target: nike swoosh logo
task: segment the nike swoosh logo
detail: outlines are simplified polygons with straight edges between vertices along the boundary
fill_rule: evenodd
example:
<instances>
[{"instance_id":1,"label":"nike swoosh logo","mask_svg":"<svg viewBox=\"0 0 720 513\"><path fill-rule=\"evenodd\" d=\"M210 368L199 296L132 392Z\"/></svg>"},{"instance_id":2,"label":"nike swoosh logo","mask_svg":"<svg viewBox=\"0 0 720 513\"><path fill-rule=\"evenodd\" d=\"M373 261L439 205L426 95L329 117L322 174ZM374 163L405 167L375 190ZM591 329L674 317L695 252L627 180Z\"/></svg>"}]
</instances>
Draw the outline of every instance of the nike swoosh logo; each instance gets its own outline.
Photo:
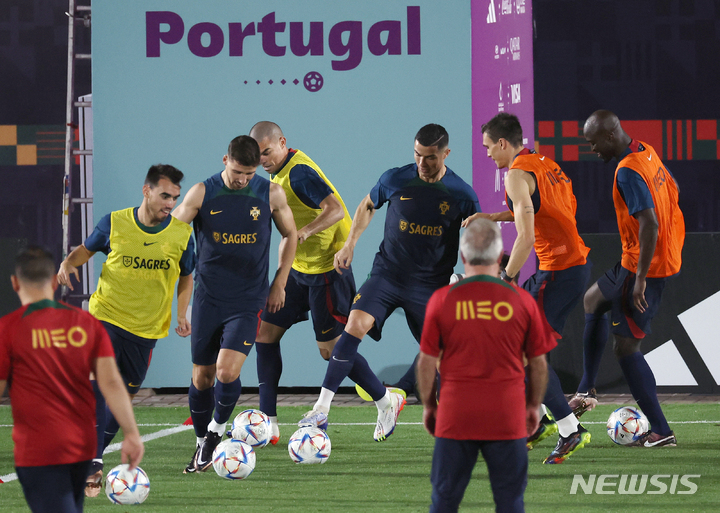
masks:
<instances>
[{"instance_id":1,"label":"nike swoosh logo","mask_svg":"<svg viewBox=\"0 0 720 513\"><path fill-rule=\"evenodd\" d=\"M131 382L126 386L131 387L138 387L141 385L136 385Z\"/></svg>"},{"instance_id":2,"label":"nike swoosh logo","mask_svg":"<svg viewBox=\"0 0 720 513\"><path fill-rule=\"evenodd\" d=\"M348 360L344 360L338 359L334 356L333 355L332 359L339 362L346 363L350 361Z\"/></svg>"},{"instance_id":3,"label":"nike swoosh logo","mask_svg":"<svg viewBox=\"0 0 720 513\"><path fill-rule=\"evenodd\" d=\"M617 326L621 323L619 322L612 322L613 327L614 326Z\"/></svg>"},{"instance_id":4,"label":"nike swoosh logo","mask_svg":"<svg viewBox=\"0 0 720 513\"><path fill-rule=\"evenodd\" d=\"M545 156L542 157L538 160L542 160L541 161L545 159Z\"/></svg>"},{"instance_id":5,"label":"nike swoosh logo","mask_svg":"<svg viewBox=\"0 0 720 513\"><path fill-rule=\"evenodd\" d=\"M411 197L407 197L401 196L400 199L402 201L406 200L410 200L413 198Z\"/></svg>"},{"instance_id":6,"label":"nike swoosh logo","mask_svg":"<svg viewBox=\"0 0 720 513\"><path fill-rule=\"evenodd\" d=\"M157 243L157 240L156 242L152 242L148 243L149 242L144 242L144 246L149 246Z\"/></svg>"},{"instance_id":7,"label":"nike swoosh logo","mask_svg":"<svg viewBox=\"0 0 720 513\"><path fill-rule=\"evenodd\" d=\"M244 341L244 345L249 346L253 345L251 344L253 343L249 343L246 341Z\"/></svg>"},{"instance_id":8,"label":"nike swoosh logo","mask_svg":"<svg viewBox=\"0 0 720 513\"><path fill-rule=\"evenodd\" d=\"M647 155L649 156L647 157L650 162L652 158L652 154L649 154L651 155Z\"/></svg>"},{"instance_id":9,"label":"nike swoosh logo","mask_svg":"<svg viewBox=\"0 0 720 513\"><path fill-rule=\"evenodd\" d=\"M214 215L218 214L222 212L222 210L218 211L211 210L210 213L210 215Z\"/></svg>"},{"instance_id":10,"label":"nike swoosh logo","mask_svg":"<svg viewBox=\"0 0 720 513\"><path fill-rule=\"evenodd\" d=\"M331 329L323 330L320 332L323 334L325 334L331 331L332 331L333 328L329 328Z\"/></svg>"}]
</instances>

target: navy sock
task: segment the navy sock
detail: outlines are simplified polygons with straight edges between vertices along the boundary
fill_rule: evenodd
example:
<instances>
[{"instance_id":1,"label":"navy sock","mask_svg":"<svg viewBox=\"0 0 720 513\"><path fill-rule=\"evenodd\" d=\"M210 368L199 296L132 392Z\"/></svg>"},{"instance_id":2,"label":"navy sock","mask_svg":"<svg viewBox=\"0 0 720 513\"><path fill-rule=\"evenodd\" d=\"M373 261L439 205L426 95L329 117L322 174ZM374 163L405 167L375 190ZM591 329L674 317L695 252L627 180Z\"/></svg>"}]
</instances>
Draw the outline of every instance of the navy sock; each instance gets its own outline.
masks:
<instances>
[{"instance_id":1,"label":"navy sock","mask_svg":"<svg viewBox=\"0 0 720 513\"><path fill-rule=\"evenodd\" d=\"M239 377L230 383L224 383L218 380L215 387L215 405L214 420L219 424L226 423L230 418L237 401L241 393L242 389L241 383Z\"/></svg>"},{"instance_id":2,"label":"navy sock","mask_svg":"<svg viewBox=\"0 0 720 513\"><path fill-rule=\"evenodd\" d=\"M97 441L96 458L102 459L102 456L104 448L105 414L106 410L106 404L103 396L95 380L91 380L91 382L96 401L96 423Z\"/></svg>"},{"instance_id":3,"label":"navy sock","mask_svg":"<svg viewBox=\"0 0 720 513\"><path fill-rule=\"evenodd\" d=\"M199 391L191 381L188 396L189 406L196 436L196 437L201 438L205 436L207 432L207 427L212 418L214 405L214 387Z\"/></svg>"},{"instance_id":4,"label":"navy sock","mask_svg":"<svg viewBox=\"0 0 720 513\"><path fill-rule=\"evenodd\" d=\"M277 401L278 387L283 365L280 347L280 343L256 343L255 346L257 353L257 372L259 384L259 409L269 416L277 416Z\"/></svg>"},{"instance_id":5,"label":"navy sock","mask_svg":"<svg viewBox=\"0 0 720 513\"><path fill-rule=\"evenodd\" d=\"M333 350L322 386L327 389L336 392L344 379L348 376L352 369L357 355L357 349L362 340L351 335L345 331L343 331Z\"/></svg>"},{"instance_id":6,"label":"navy sock","mask_svg":"<svg viewBox=\"0 0 720 513\"><path fill-rule=\"evenodd\" d=\"M116 435L119 430L119 425L117 421L112 414L110 410L106 406L105 417L105 424L103 446L103 452L112 441Z\"/></svg>"},{"instance_id":7,"label":"navy sock","mask_svg":"<svg viewBox=\"0 0 720 513\"><path fill-rule=\"evenodd\" d=\"M608 340L609 328L608 318L604 315L592 314L585 313L585 325L583 337L583 376L577 390L579 392L587 393L590 389L595 388L596 379L604 350Z\"/></svg>"},{"instance_id":8,"label":"navy sock","mask_svg":"<svg viewBox=\"0 0 720 513\"><path fill-rule=\"evenodd\" d=\"M371 397L375 401L380 399L386 394L386 388L373 372L370 368L366 360L361 354L357 353L355 359L354 364L348 375L348 377L361 386Z\"/></svg>"},{"instance_id":9,"label":"navy sock","mask_svg":"<svg viewBox=\"0 0 720 513\"><path fill-rule=\"evenodd\" d=\"M560 380L552 367L548 363L547 367L548 371L548 380L547 387L543 402L553 415L556 420L562 419L572 414L572 410L570 409L566 398L561 387Z\"/></svg>"},{"instance_id":10,"label":"navy sock","mask_svg":"<svg viewBox=\"0 0 720 513\"><path fill-rule=\"evenodd\" d=\"M652 431L661 435L669 435L671 430L662 411L657 397L656 386L656 381L653 373L646 361L642 353L638 351L618 360L630 389L631 392L638 405L647 417L650 423Z\"/></svg>"}]
</instances>

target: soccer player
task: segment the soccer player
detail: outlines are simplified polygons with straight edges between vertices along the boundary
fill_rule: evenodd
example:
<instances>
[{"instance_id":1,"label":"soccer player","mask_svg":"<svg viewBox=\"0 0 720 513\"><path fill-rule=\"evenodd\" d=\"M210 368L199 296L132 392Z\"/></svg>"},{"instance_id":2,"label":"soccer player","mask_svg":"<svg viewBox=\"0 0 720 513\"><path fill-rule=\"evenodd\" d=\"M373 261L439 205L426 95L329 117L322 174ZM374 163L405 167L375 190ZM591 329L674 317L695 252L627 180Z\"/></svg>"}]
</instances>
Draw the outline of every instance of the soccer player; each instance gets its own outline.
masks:
<instances>
[{"instance_id":1,"label":"soccer player","mask_svg":"<svg viewBox=\"0 0 720 513\"><path fill-rule=\"evenodd\" d=\"M375 441L382 441L392 434L406 399L401 394L387 389L372 371L367 362L357 351L363 337L369 333L373 339L379 340L384 322L396 308L403 308L412 334L419 343L427 301L434 291L448 283L457 259L460 227L463 220L480 209L475 191L444 164L450 152L448 132L441 125L429 124L419 129L414 142L415 163L387 170L357 208L346 243L335 256L334 262L337 272L349 269L356 244L373 217L375 210L388 203L383 240L374 261L370 276L356 295L347 324L333 350L320 395L313 409L298 424L325 426L333 397L343 380L348 377L361 386L375 402L378 409L378 418L374 434Z\"/></svg>"},{"instance_id":2,"label":"soccer player","mask_svg":"<svg viewBox=\"0 0 720 513\"><path fill-rule=\"evenodd\" d=\"M568 316L586 291L592 265L587 258L589 251L577 231L575 215L576 203L571 181L556 162L523 146L522 128L517 116L507 113L500 113L482 126L483 144L499 169L509 168L505 179L506 199L509 211L490 214L475 214L496 221L515 221L517 236L505 269L501 273L501 278L510 283L519 272L534 246L539 262L538 271L523 283L523 287L536 299L548 322L560 339ZM532 449L535 445L558 430L559 440L554 450L543 462L547 464L561 463L591 440L591 435L579 422L569 407L558 377L548 363L548 384L543 402L553 415L556 424L544 414L538 431L528 438L528 448Z\"/></svg>"},{"instance_id":3,"label":"soccer player","mask_svg":"<svg viewBox=\"0 0 720 513\"><path fill-rule=\"evenodd\" d=\"M128 395L114 359L112 344L105 329L93 316L79 309L53 300L57 284L52 255L38 246L28 246L19 253L15 261L15 271L11 278L13 290L18 294L22 307L0 319L0 396L9 381L12 412L14 422L13 435L16 472L30 509L36 512L81 512L83 507L85 485L92 459L96 452L95 401L89 374L94 373L99 387L124 434L121 452L122 461L133 468L140 463L144 451ZM52 436L43 435L49 425L60 426Z\"/></svg>"},{"instance_id":4,"label":"soccer player","mask_svg":"<svg viewBox=\"0 0 720 513\"><path fill-rule=\"evenodd\" d=\"M634 398L649 420L651 429L637 444L646 447L674 446L678 443L658 403L655 378L640 349L641 340L650 332L650 322L658 310L666 280L680 271L685 232L684 218L678 204L679 190L674 178L664 165L654 149L646 143L632 138L623 130L616 115L604 109L593 113L586 121L583 132L593 151L607 163L613 158L618 161L613 186L613 200L622 243L622 260L590 287L584 298L586 325L584 335L584 374L576 394L569 403L581 413L595 407L597 399L592 397L600 361L608 336L606 312L610 312L615 354Z\"/></svg>"},{"instance_id":5,"label":"soccer player","mask_svg":"<svg viewBox=\"0 0 720 513\"><path fill-rule=\"evenodd\" d=\"M457 512L480 451L485 459L497 512L523 512L523 496L527 481L528 459L525 438L539 426L539 409L547 378L545 354L556 345L555 336L545 322L535 300L526 291L497 278L502 251L502 238L497 224L485 219L477 219L468 224L459 244L467 278L436 291L428 303L418 362L417 374L423 409L423 421L428 432L436 438L431 471L432 495L431 512ZM442 387L437 401L434 388L436 367L439 361ZM527 357L527 373L524 368L523 356Z\"/></svg>"},{"instance_id":6,"label":"soccer player","mask_svg":"<svg viewBox=\"0 0 720 513\"><path fill-rule=\"evenodd\" d=\"M240 371L256 339L259 317L263 309L275 314L285 304L285 288L297 245L297 231L283 188L255 174L261 158L258 143L250 136L239 136L231 141L223 158L224 170L193 186L173 215L185 222L192 222L197 240L196 286L192 308L193 327L191 342L193 369L188 399L197 441L195 453L185 472L206 471L212 464L212 453L221 440L228 420L241 393ZM282 236L279 248L279 268L268 290L269 255L272 220Z\"/></svg>"},{"instance_id":7,"label":"soccer player","mask_svg":"<svg viewBox=\"0 0 720 513\"><path fill-rule=\"evenodd\" d=\"M297 231L298 245L285 290L285 306L276 312L263 311L256 341L260 404L259 408L269 416L272 432L270 441L274 446L279 440L279 430L277 422L277 392L282 369L280 341L285 333L294 323L306 320L308 311L312 313L313 326L320 355L327 361L347 321L352 300L355 294L355 283L351 269L339 274L333 267L334 254L341 249L347 237L352 221L343 201L338 192L319 167L302 151L289 148L281 128L273 122L262 121L252 127L250 134L260 145L260 164L271 176L271 181L282 186L293 214Z\"/></svg>"},{"instance_id":8,"label":"soccer player","mask_svg":"<svg viewBox=\"0 0 720 513\"><path fill-rule=\"evenodd\" d=\"M149 167L142 190L143 200L140 206L112 212L103 217L85 242L70 253L60 266L58 273L58 282L72 289L71 274L79 280L78 267L84 264L98 251L107 255L96 289L89 301L89 310L106 328L112 342L117 363L128 391L132 395L136 394L144 381L157 339L166 337L170 328L173 293L177 281L177 334L187 336L192 329L186 315L193 287L192 273L195 263L194 245L191 226L174 218L170 214L180 195L183 172L170 165L157 164ZM93 497L99 494L102 481L102 453L120 428L105 404L95 384L98 428L98 449L88 479L87 495Z\"/></svg>"}]
</instances>

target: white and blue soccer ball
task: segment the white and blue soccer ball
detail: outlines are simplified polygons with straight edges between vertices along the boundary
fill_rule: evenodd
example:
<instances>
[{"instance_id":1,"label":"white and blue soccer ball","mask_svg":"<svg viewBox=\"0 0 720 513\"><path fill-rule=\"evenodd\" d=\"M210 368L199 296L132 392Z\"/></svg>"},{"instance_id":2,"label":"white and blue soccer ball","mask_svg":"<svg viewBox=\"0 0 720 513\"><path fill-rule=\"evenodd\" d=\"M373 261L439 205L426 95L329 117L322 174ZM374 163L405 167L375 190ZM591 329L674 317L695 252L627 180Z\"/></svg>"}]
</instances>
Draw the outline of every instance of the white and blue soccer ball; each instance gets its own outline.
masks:
<instances>
[{"instance_id":1,"label":"white and blue soccer ball","mask_svg":"<svg viewBox=\"0 0 720 513\"><path fill-rule=\"evenodd\" d=\"M231 480L239 480L247 478L254 470L256 462L256 455L252 447L248 444L242 441L235 439L227 439L218 444L213 453L213 468L220 477Z\"/></svg>"},{"instance_id":2,"label":"white and blue soccer ball","mask_svg":"<svg viewBox=\"0 0 720 513\"><path fill-rule=\"evenodd\" d=\"M126 505L140 504L147 499L150 489L150 484L149 479L144 470L139 467L135 467L132 471L128 470L129 465L122 464L115 467L107 474L105 490L106 494L110 501L117 504Z\"/></svg>"},{"instance_id":3,"label":"white and blue soccer ball","mask_svg":"<svg viewBox=\"0 0 720 513\"><path fill-rule=\"evenodd\" d=\"M325 463L330 455L331 451L331 442L326 432L317 427L311 426L306 426L298 429L290 438L288 444L288 451L291 458L295 463L311 464L318 463Z\"/></svg>"},{"instance_id":4,"label":"white and blue soccer ball","mask_svg":"<svg viewBox=\"0 0 720 513\"><path fill-rule=\"evenodd\" d=\"M272 435L270 421L267 415L262 411L255 409L250 409L240 412L234 419L232 425L231 434L232 438L245 442L255 448L264 447L269 443Z\"/></svg>"},{"instance_id":5,"label":"white and blue soccer ball","mask_svg":"<svg viewBox=\"0 0 720 513\"><path fill-rule=\"evenodd\" d=\"M621 407L612 412L607 423L607 432L612 441L620 445L627 445L635 442L648 432L649 428L649 422L647 418L639 409L632 407Z\"/></svg>"}]
</instances>

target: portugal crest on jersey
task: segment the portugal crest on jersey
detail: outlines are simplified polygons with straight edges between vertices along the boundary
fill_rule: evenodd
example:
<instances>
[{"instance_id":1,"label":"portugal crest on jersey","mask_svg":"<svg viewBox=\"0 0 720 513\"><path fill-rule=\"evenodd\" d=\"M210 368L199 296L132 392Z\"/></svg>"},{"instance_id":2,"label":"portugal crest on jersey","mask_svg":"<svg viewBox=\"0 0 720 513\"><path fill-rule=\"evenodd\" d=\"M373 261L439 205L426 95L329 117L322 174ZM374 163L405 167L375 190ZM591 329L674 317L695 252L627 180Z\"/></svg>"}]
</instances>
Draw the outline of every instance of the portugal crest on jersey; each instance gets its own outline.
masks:
<instances>
[{"instance_id":1,"label":"portugal crest on jersey","mask_svg":"<svg viewBox=\"0 0 720 513\"><path fill-rule=\"evenodd\" d=\"M443 201L439 206L441 214L441 215L445 215L449 209L450 207L447 201Z\"/></svg>"},{"instance_id":2,"label":"portugal crest on jersey","mask_svg":"<svg viewBox=\"0 0 720 513\"><path fill-rule=\"evenodd\" d=\"M259 208L257 207L252 207L250 211L250 216L254 219L252 220L257 221L259 217L261 212Z\"/></svg>"}]
</instances>

